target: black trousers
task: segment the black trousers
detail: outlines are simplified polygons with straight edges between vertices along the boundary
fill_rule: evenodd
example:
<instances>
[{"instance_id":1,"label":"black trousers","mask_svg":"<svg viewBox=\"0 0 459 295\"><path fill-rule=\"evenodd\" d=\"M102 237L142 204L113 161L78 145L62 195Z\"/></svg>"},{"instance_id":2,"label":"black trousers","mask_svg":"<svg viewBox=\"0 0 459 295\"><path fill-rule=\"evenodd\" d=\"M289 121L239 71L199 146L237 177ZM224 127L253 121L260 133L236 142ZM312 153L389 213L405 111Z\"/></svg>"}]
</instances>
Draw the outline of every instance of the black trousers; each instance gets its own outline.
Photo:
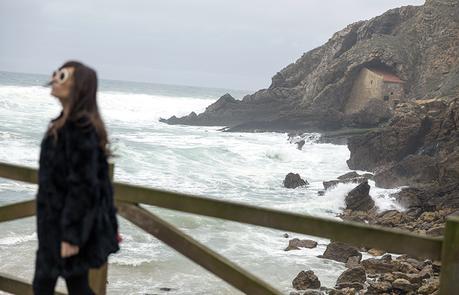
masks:
<instances>
[{"instance_id":1,"label":"black trousers","mask_svg":"<svg viewBox=\"0 0 459 295\"><path fill-rule=\"evenodd\" d=\"M84 274L80 275L72 276L65 279L66 284L69 295L94 295L95 293L89 288L88 273L90 271L86 271ZM40 277L35 275L33 281L33 290L35 295L50 295L54 294L55 287L57 282L58 277Z\"/></svg>"}]
</instances>

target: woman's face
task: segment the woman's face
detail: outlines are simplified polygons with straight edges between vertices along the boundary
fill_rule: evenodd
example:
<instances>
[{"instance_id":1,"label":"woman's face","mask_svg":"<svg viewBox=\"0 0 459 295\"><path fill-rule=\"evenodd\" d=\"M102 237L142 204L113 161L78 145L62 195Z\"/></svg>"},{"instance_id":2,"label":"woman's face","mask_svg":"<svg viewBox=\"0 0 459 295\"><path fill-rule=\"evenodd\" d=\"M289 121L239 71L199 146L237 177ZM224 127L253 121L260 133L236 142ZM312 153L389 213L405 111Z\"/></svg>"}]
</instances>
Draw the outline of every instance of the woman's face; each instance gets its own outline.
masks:
<instances>
[{"instance_id":1,"label":"woman's face","mask_svg":"<svg viewBox=\"0 0 459 295\"><path fill-rule=\"evenodd\" d=\"M57 97L61 102L65 102L69 99L71 91L73 84L73 79L74 67L66 67L61 69L54 72L52 78L52 88L51 95Z\"/></svg>"}]
</instances>

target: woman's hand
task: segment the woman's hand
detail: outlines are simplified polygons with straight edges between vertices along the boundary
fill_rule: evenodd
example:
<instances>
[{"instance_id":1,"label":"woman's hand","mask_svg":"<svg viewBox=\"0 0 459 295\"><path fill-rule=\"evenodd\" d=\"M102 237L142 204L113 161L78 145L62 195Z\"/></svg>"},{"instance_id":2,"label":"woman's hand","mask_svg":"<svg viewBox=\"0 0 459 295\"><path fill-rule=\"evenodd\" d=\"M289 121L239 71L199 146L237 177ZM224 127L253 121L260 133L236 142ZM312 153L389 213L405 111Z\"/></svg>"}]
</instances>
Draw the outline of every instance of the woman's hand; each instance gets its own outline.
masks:
<instances>
[{"instance_id":1,"label":"woman's hand","mask_svg":"<svg viewBox=\"0 0 459 295\"><path fill-rule=\"evenodd\" d=\"M64 258L72 256L78 254L79 250L79 247L75 245L70 244L64 241L62 241L61 244L61 257Z\"/></svg>"}]
</instances>

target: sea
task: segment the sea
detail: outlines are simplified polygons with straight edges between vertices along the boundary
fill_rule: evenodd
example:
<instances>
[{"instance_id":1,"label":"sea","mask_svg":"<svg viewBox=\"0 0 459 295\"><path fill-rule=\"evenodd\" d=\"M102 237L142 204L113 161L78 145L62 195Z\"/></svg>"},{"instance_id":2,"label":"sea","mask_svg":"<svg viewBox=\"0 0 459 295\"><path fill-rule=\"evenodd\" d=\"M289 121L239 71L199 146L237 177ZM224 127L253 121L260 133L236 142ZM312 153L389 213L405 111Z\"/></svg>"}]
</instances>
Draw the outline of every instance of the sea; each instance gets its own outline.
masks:
<instances>
[{"instance_id":1,"label":"sea","mask_svg":"<svg viewBox=\"0 0 459 295\"><path fill-rule=\"evenodd\" d=\"M159 120L173 115L182 116L193 112L199 113L227 92L239 100L250 91L106 80L99 80L98 104L107 128L112 148L116 154L114 180L122 182L280 210L334 219L344 209L344 197L356 184L340 184L323 195L317 193L323 189L323 181L331 180L349 171L346 161L350 154L347 146L319 143L320 134L310 134L302 150L298 150L285 133L228 133L219 131L220 127L203 127L163 124ZM345 269L344 263L318 258L324 252L329 241L325 239L168 210L146 205L144 207L180 229L185 233L287 294L293 291L292 281L301 270L313 270L324 287L333 287L338 277ZM121 250L109 258L107 294L243 294L236 289L121 217L118 216L122 238ZM40 143L50 120L59 115L61 106L57 99L50 95L50 89L44 86L49 76L32 74L0 72L0 162L15 164L38 168ZM37 242L35 217L0 223L0 271L31 281L33 277ZM0 178L0 206L35 198L37 186ZM370 180L371 194L380 210L401 209L390 195L397 191L378 188ZM296 189L283 188L283 180L289 172L299 173L310 184ZM291 238L312 239L318 242L317 248L285 251ZM56 289L65 291L65 282L60 278Z\"/></svg>"}]
</instances>

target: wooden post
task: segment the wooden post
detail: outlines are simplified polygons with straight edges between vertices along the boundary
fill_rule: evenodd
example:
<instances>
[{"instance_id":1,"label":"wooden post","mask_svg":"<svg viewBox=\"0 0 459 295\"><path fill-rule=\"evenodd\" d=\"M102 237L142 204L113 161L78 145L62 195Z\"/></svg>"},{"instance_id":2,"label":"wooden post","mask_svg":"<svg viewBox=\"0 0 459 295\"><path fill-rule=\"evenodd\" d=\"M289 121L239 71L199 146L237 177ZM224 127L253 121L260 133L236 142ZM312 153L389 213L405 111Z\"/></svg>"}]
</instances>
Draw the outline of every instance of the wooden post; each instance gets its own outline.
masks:
<instances>
[{"instance_id":1,"label":"wooden post","mask_svg":"<svg viewBox=\"0 0 459 295\"><path fill-rule=\"evenodd\" d=\"M89 283L91 288L96 295L105 295L106 293L106 286L108 282L107 278L108 270L108 265L106 262L104 265L97 269L90 269L89 274ZM114 172L114 165L113 163L109 163L109 173L110 179L113 184Z\"/></svg>"},{"instance_id":2,"label":"wooden post","mask_svg":"<svg viewBox=\"0 0 459 295\"><path fill-rule=\"evenodd\" d=\"M442 248L442 255L440 279L440 295L444 295L457 294L459 287L459 216L452 216L447 219Z\"/></svg>"}]
</instances>

